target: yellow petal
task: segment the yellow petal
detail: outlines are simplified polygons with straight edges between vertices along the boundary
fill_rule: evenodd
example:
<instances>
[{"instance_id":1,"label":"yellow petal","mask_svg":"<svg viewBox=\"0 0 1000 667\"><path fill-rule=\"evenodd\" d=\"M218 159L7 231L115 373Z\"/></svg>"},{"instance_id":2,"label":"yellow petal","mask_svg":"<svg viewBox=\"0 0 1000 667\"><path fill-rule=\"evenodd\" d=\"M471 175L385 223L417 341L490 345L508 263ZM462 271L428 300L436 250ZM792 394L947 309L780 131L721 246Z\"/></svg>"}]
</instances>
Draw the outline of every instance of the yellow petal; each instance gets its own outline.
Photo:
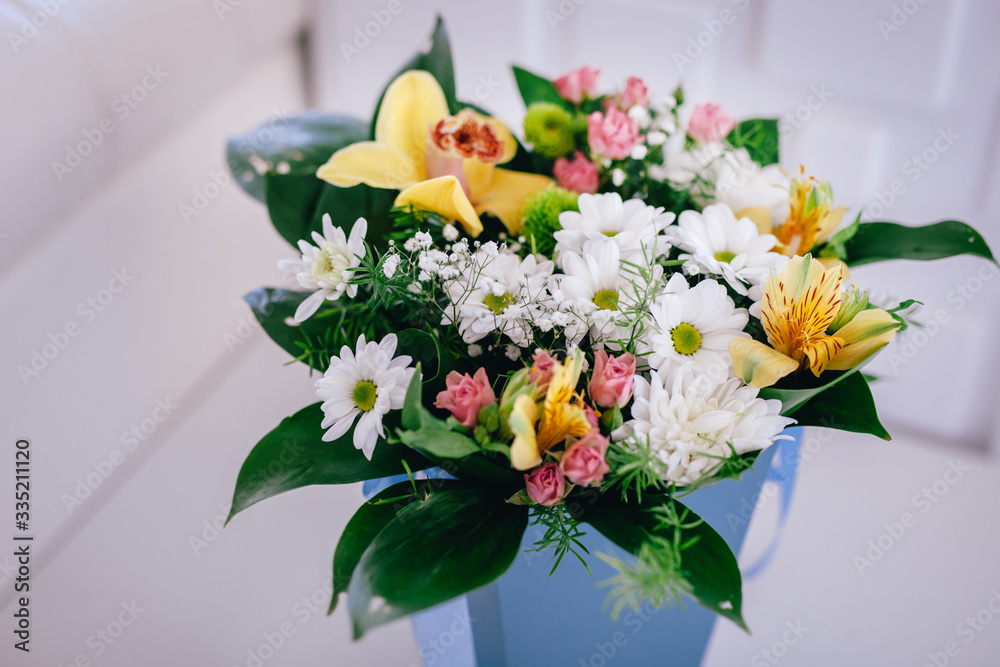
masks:
<instances>
[{"instance_id":1,"label":"yellow petal","mask_svg":"<svg viewBox=\"0 0 1000 667\"><path fill-rule=\"evenodd\" d=\"M772 219L770 210L766 207L756 206L749 206L735 213L736 218L748 218L753 221L756 225L760 234L773 234Z\"/></svg>"},{"instance_id":2,"label":"yellow petal","mask_svg":"<svg viewBox=\"0 0 1000 667\"><path fill-rule=\"evenodd\" d=\"M404 153L416 166L421 176L415 180L423 180L426 176L424 169L424 155L431 127L449 115L446 98L438 82L430 73L419 70L409 70L398 77L388 86L380 108L375 129L375 140L395 147Z\"/></svg>"},{"instance_id":3,"label":"yellow petal","mask_svg":"<svg viewBox=\"0 0 1000 667\"><path fill-rule=\"evenodd\" d=\"M427 180L408 187L399 194L395 201L396 206L412 204L418 208L437 213L446 218L460 221L468 234L476 238L482 231L482 224L476 212L455 176L443 176L438 178Z\"/></svg>"},{"instance_id":4,"label":"yellow petal","mask_svg":"<svg viewBox=\"0 0 1000 667\"><path fill-rule=\"evenodd\" d=\"M757 388L769 387L774 384L780 379L798 369L799 363L793 359L757 341L747 338L736 338L730 343L729 350L736 375L742 378L748 384Z\"/></svg>"},{"instance_id":5,"label":"yellow petal","mask_svg":"<svg viewBox=\"0 0 1000 667\"><path fill-rule=\"evenodd\" d=\"M473 189L470 181L471 196L478 213L487 212L499 218L512 235L520 232L524 206L527 198L544 188L552 184L551 179L540 175L517 172L501 169L495 169L492 178L485 191Z\"/></svg>"},{"instance_id":6,"label":"yellow petal","mask_svg":"<svg viewBox=\"0 0 1000 667\"><path fill-rule=\"evenodd\" d=\"M812 284L820 279L826 269L820 261L813 259L810 255L793 257L788 261L778 276L788 295L793 301L798 301Z\"/></svg>"},{"instance_id":7,"label":"yellow petal","mask_svg":"<svg viewBox=\"0 0 1000 667\"><path fill-rule=\"evenodd\" d=\"M815 242L816 245L823 243L831 237L840 225L844 215L849 207L842 206L832 210L818 222L818 227L816 231Z\"/></svg>"},{"instance_id":8,"label":"yellow petal","mask_svg":"<svg viewBox=\"0 0 1000 667\"><path fill-rule=\"evenodd\" d=\"M535 432L535 426L538 410L535 402L530 395L522 394L516 398L508 420L509 427L514 435L514 439L510 450L512 466L517 470L526 470L536 466L542 462Z\"/></svg>"},{"instance_id":9,"label":"yellow petal","mask_svg":"<svg viewBox=\"0 0 1000 667\"><path fill-rule=\"evenodd\" d=\"M473 193L473 199L477 192L481 194L488 191L496 169L495 165L491 163L485 163L473 157L469 158L463 160L463 170L466 182L470 193Z\"/></svg>"},{"instance_id":10,"label":"yellow petal","mask_svg":"<svg viewBox=\"0 0 1000 667\"><path fill-rule=\"evenodd\" d=\"M844 341L838 336L821 336L803 344L801 348L807 359L810 369L815 376L819 377L828 366L830 359L836 355L844 346Z\"/></svg>"},{"instance_id":11,"label":"yellow petal","mask_svg":"<svg viewBox=\"0 0 1000 667\"><path fill-rule=\"evenodd\" d=\"M505 124L496 118L479 116L491 126L498 136L504 143L504 151L502 157L496 161L496 164L503 164L511 160L515 154L517 149L517 142Z\"/></svg>"},{"instance_id":12,"label":"yellow petal","mask_svg":"<svg viewBox=\"0 0 1000 667\"><path fill-rule=\"evenodd\" d=\"M421 175L411 159L398 149L390 145L367 141L353 144L336 152L316 173L319 178L339 187L349 187L364 183L373 187L392 189L402 189L421 181Z\"/></svg>"},{"instance_id":13,"label":"yellow petal","mask_svg":"<svg viewBox=\"0 0 1000 667\"><path fill-rule=\"evenodd\" d=\"M847 324L837 331L837 336L845 341L845 346L831 360L827 367L830 370L848 370L857 366L892 340L899 325L886 310L870 309L861 312Z\"/></svg>"},{"instance_id":14,"label":"yellow petal","mask_svg":"<svg viewBox=\"0 0 1000 667\"><path fill-rule=\"evenodd\" d=\"M828 270L839 266L841 270L842 282L849 281L850 277L849 267L841 260L835 257L821 257L816 259Z\"/></svg>"}]
</instances>

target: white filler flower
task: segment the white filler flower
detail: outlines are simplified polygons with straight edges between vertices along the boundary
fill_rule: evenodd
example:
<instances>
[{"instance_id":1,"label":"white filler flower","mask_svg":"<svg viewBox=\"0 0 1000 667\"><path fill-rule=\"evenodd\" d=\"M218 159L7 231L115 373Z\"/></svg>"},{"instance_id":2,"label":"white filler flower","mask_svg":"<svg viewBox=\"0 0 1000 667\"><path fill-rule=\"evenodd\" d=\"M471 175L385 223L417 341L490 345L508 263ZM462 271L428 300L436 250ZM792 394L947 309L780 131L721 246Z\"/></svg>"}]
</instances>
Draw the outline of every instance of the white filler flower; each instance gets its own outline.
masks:
<instances>
[{"instance_id":1,"label":"white filler flower","mask_svg":"<svg viewBox=\"0 0 1000 667\"><path fill-rule=\"evenodd\" d=\"M316 312L324 300L336 301L345 293L352 298L357 294L357 285L348 285L352 273L366 253L364 242L367 230L367 221L360 217L355 223L348 238L340 227L335 228L329 215L325 213L322 220L323 236L313 231L312 236L315 246L304 240L297 242L302 254L301 258L281 260L278 264L279 269L293 272L302 287L316 291L300 304L294 316L295 322L303 322Z\"/></svg>"},{"instance_id":2,"label":"white filler flower","mask_svg":"<svg viewBox=\"0 0 1000 667\"><path fill-rule=\"evenodd\" d=\"M731 341L738 337L750 337L743 330L749 322L747 311L736 307L723 285L714 280L704 280L691 288L682 274L676 273L668 281L663 294L657 297L649 309L652 320L647 343L640 346L640 353L649 353L648 363L652 368L668 370L664 365L691 367L710 377L716 382L722 382L730 376L731 362L728 350Z\"/></svg>"},{"instance_id":3,"label":"white filler flower","mask_svg":"<svg viewBox=\"0 0 1000 667\"><path fill-rule=\"evenodd\" d=\"M777 273L787 260L786 256L770 251L778 241L772 234L761 234L753 221L748 218L737 218L727 204L715 204L706 207L702 214L695 211L685 211L680 214L677 225L668 229L667 234L673 244L686 252L678 256L683 260L692 260L706 273L722 276L738 294L746 295L749 287L766 281L772 272Z\"/></svg>"},{"instance_id":4,"label":"white filler flower","mask_svg":"<svg viewBox=\"0 0 1000 667\"><path fill-rule=\"evenodd\" d=\"M359 336L354 352L346 344L341 350L340 356L332 358L330 367L316 383L318 397L323 401L322 407L325 417L321 426L328 430L323 436L323 441L333 441L346 434L360 414L353 435L353 443L370 461L379 436L384 437L382 418L390 411L403 408L406 392L415 369L408 367L412 358L405 355L393 358L398 344L396 334L389 334L380 343L366 342L364 335Z\"/></svg>"},{"instance_id":5,"label":"white filler flower","mask_svg":"<svg viewBox=\"0 0 1000 667\"><path fill-rule=\"evenodd\" d=\"M656 456L656 473L665 481L681 486L693 484L703 477L714 475L725 458L765 449L776 440L789 438L780 434L794 419L780 416L781 401L759 399L757 389L745 385L736 377L719 384L685 373L678 372L665 375L653 373L648 381L638 374L635 379L634 392L635 399L631 409L632 418L612 435L625 447L648 446Z\"/></svg>"}]
</instances>

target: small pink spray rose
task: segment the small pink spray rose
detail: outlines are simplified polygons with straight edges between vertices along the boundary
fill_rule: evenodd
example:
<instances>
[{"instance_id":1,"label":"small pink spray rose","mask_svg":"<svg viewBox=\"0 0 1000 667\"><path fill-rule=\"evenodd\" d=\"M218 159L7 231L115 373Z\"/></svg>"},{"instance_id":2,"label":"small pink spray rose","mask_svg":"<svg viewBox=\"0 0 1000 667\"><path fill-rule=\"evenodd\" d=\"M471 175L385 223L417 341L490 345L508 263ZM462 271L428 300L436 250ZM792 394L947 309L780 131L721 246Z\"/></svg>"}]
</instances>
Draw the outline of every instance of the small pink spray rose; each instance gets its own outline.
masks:
<instances>
[{"instance_id":1,"label":"small pink spray rose","mask_svg":"<svg viewBox=\"0 0 1000 667\"><path fill-rule=\"evenodd\" d=\"M598 168L580 152L576 151L572 161L562 157L556 160L553 172L559 185L565 189L579 193L585 193L592 194L597 192L599 181Z\"/></svg>"},{"instance_id":2,"label":"small pink spray rose","mask_svg":"<svg viewBox=\"0 0 1000 667\"><path fill-rule=\"evenodd\" d=\"M435 407L449 410L454 418L466 428L472 428L476 426L479 411L484 407L492 404L496 401L496 397L483 368L479 368L472 377L452 371L446 378L446 390L439 393L435 402Z\"/></svg>"},{"instance_id":3,"label":"small pink spray rose","mask_svg":"<svg viewBox=\"0 0 1000 667\"><path fill-rule=\"evenodd\" d=\"M596 353L594 369L589 384L589 390L591 398L598 406L609 408L616 406L624 407L631 397L636 366L636 359L631 353L624 353L616 357L610 356L604 349Z\"/></svg>"},{"instance_id":4,"label":"small pink spray rose","mask_svg":"<svg viewBox=\"0 0 1000 667\"><path fill-rule=\"evenodd\" d=\"M584 66L556 79L553 83L560 96L575 104L581 103L585 97L595 98L597 91L597 80L600 70L595 69L588 66Z\"/></svg>"},{"instance_id":5,"label":"small pink spray rose","mask_svg":"<svg viewBox=\"0 0 1000 667\"><path fill-rule=\"evenodd\" d=\"M560 503L565 491L565 481L564 476L558 465L554 463L548 463L539 467L529 475L525 473L526 490L530 499L536 503L546 506L552 506Z\"/></svg>"},{"instance_id":6,"label":"small pink spray rose","mask_svg":"<svg viewBox=\"0 0 1000 667\"><path fill-rule=\"evenodd\" d=\"M610 470L605 458L608 445L608 439L600 433L599 429L594 428L586 435L571 445L566 451L561 460L560 467L565 477L575 484L583 486L589 486L600 482Z\"/></svg>"},{"instance_id":7,"label":"small pink spray rose","mask_svg":"<svg viewBox=\"0 0 1000 667\"><path fill-rule=\"evenodd\" d=\"M618 103L620 108L626 111L635 106L648 107L649 101L647 86L640 77L630 76L627 80L626 84L619 96Z\"/></svg>"},{"instance_id":8,"label":"small pink spray rose","mask_svg":"<svg viewBox=\"0 0 1000 667\"><path fill-rule=\"evenodd\" d=\"M727 112L719 105L710 103L696 105L688 125L688 135L700 143L710 143L723 139L735 128L735 124Z\"/></svg>"}]
</instances>

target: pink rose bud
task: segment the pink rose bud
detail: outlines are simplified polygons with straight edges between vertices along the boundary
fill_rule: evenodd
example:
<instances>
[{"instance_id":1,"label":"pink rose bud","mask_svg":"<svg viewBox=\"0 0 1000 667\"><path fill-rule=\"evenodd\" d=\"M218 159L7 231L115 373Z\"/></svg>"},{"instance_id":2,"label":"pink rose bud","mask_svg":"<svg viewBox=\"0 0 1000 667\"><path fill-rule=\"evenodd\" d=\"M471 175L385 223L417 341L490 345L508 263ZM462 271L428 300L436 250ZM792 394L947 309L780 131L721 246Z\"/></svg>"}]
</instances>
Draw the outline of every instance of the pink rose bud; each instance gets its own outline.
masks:
<instances>
[{"instance_id":1,"label":"pink rose bud","mask_svg":"<svg viewBox=\"0 0 1000 667\"><path fill-rule=\"evenodd\" d=\"M595 428L568 448L562 458L560 466L565 477L575 484L583 486L590 486L600 482L610 470L605 458L609 440Z\"/></svg>"},{"instance_id":2,"label":"pink rose bud","mask_svg":"<svg viewBox=\"0 0 1000 667\"><path fill-rule=\"evenodd\" d=\"M467 374L462 375L454 371L450 372L446 378L446 390L439 393L434 404L437 408L449 410L454 418L463 426L467 428L476 427L479 410L494 403L496 398L484 369L480 367L472 378Z\"/></svg>"},{"instance_id":3,"label":"pink rose bud","mask_svg":"<svg viewBox=\"0 0 1000 667\"><path fill-rule=\"evenodd\" d=\"M572 162L562 157L556 160L553 172L559 185L565 189L579 193L596 193L599 185L598 168L584 156L581 152L577 151L574 155Z\"/></svg>"},{"instance_id":4,"label":"pink rose bud","mask_svg":"<svg viewBox=\"0 0 1000 667\"><path fill-rule=\"evenodd\" d=\"M641 78L630 76L627 80L626 84L619 96L618 104L621 109L626 111L635 106L648 107L649 100L647 87Z\"/></svg>"},{"instance_id":5,"label":"pink rose bud","mask_svg":"<svg viewBox=\"0 0 1000 667\"><path fill-rule=\"evenodd\" d=\"M547 386L551 378L555 362L555 360L546 350L538 350L533 355L533 364L529 371L529 382L540 387Z\"/></svg>"},{"instance_id":6,"label":"pink rose bud","mask_svg":"<svg viewBox=\"0 0 1000 667\"><path fill-rule=\"evenodd\" d=\"M710 143L723 139L735 128L735 124L725 110L720 105L709 103L696 105L688 125L688 135L697 141L703 143Z\"/></svg>"},{"instance_id":7,"label":"pink rose bud","mask_svg":"<svg viewBox=\"0 0 1000 667\"><path fill-rule=\"evenodd\" d=\"M584 66L565 75L560 77L553 82L559 95L565 99L576 104L581 103L585 97L595 98L597 80L600 70L594 69L588 66Z\"/></svg>"},{"instance_id":8,"label":"pink rose bud","mask_svg":"<svg viewBox=\"0 0 1000 667\"><path fill-rule=\"evenodd\" d=\"M639 137L638 127L636 121L617 108L611 108L605 115L595 111L588 116L588 142L593 153L615 159L623 159L629 156Z\"/></svg>"},{"instance_id":9,"label":"pink rose bud","mask_svg":"<svg viewBox=\"0 0 1000 667\"><path fill-rule=\"evenodd\" d=\"M552 506L560 503L565 491L565 481L564 476L558 465L554 463L549 463L539 467L530 474L524 475L527 493L530 499L536 503L546 506Z\"/></svg>"},{"instance_id":10,"label":"pink rose bud","mask_svg":"<svg viewBox=\"0 0 1000 667\"><path fill-rule=\"evenodd\" d=\"M591 399L599 406L609 408L616 406L624 407L631 397L636 366L636 359L631 353L623 353L617 357L609 356L606 351L602 350L596 353L594 368L589 385Z\"/></svg>"}]
</instances>

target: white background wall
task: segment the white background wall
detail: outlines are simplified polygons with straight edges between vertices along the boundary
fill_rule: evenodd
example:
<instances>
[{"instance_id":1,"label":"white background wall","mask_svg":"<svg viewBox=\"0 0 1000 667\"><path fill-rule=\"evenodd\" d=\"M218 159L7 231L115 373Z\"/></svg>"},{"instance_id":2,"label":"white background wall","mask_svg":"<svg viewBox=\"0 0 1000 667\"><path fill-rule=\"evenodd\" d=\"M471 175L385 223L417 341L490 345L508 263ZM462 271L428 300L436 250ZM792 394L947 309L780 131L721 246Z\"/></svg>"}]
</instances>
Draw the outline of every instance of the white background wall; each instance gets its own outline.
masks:
<instances>
[{"instance_id":1,"label":"white background wall","mask_svg":"<svg viewBox=\"0 0 1000 667\"><path fill-rule=\"evenodd\" d=\"M839 202L867 207L898 178L905 187L884 217L916 223L957 216L1000 245L1000 141L998 105L1000 5L983 0L925 3L884 39L877 21L892 21L892 2L795 3L790 0L723 2L425 2L410 0L349 63L341 51L387 2L292 3L269 0L217 3L192 0L152 3L80 0L63 5L16 50L8 37L43 9L37 0L0 1L0 79L7 90L0 103L4 158L0 163L0 312L6 314L0 332L0 523L10 510L13 441L24 436L32 440L35 631L30 661L0 643L0 664L65 665L81 654L101 665L244 664L265 636L290 621L296 633L267 664L410 665L418 650L406 623L391 624L360 645L349 644L345 614L302 620L300 600L323 588L336 538L360 497L359 488L309 489L268 501L233 523L207 550L191 547L227 504L240 462L257 438L312 397L311 381L301 367L283 367L284 355L255 329L244 344L227 346L225 337L242 331L248 312L238 297L258 285L280 283L275 261L290 254L259 206L230 184L222 186L199 214L186 220L179 207L212 190L224 163L225 136L311 104L367 117L386 78L423 42L440 10L451 31L459 91L517 126L523 111L508 67L512 61L552 77L585 62L600 67L607 87L639 74L663 94L683 79L690 99L720 101L737 116L801 114L782 147L788 169L803 161L812 173L832 180ZM878 403L891 432L918 432L943 451L998 447L996 330L1000 280L974 281L985 263L965 257L932 264L895 263L856 271L857 279L897 297L922 299L930 315L943 308L949 321L929 338L909 336L911 354L879 363ZM158 398L180 406L78 505L66 506L82 479L124 448L122 434L152 415ZM123 636L99 656L87 638L116 618L120 603L134 601L145 610ZM107 117L114 126L72 172L58 179L51 166ZM38 374L23 381L18 369L71 322L81 329ZM915 181L906 161L930 148L942 127L959 136ZM158 66L168 74L121 118L112 105ZM115 270L135 277L93 318L78 306L106 288ZM673 59L721 18L733 19L681 73ZM0 629L6 637L12 598L11 557L0 556ZM303 78L298 33L312 28L310 77ZM903 445L872 443L872 451L890 457ZM805 108L814 89L828 91L828 101ZM958 285L979 290L968 300L956 297Z\"/></svg>"}]
</instances>

